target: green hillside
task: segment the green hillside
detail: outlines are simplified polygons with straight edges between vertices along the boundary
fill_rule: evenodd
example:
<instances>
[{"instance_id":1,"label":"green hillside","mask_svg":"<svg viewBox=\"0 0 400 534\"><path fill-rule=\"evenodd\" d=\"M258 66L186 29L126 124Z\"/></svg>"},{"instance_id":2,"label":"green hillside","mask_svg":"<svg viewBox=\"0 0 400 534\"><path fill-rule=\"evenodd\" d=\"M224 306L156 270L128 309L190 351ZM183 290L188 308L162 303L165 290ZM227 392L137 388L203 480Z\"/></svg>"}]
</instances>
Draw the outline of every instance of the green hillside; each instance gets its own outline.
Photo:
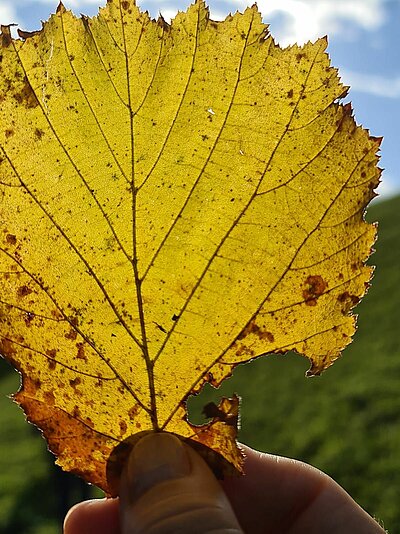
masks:
<instances>
[{"instance_id":1,"label":"green hillside","mask_svg":"<svg viewBox=\"0 0 400 534\"><path fill-rule=\"evenodd\" d=\"M345 352L342 359L320 377L306 379L307 360L295 355L271 356L237 368L233 376L217 391L208 388L189 403L194 422L201 422L200 408L212 398L238 392L243 399L240 440L258 449L304 460L327 472L349 491L364 508L382 520L391 534L400 534L400 346L399 339L400 323L397 311L400 281L400 242L399 235L400 201L399 197L373 205L369 211L368 220L379 220L380 236L371 263L378 265L372 289L356 311L360 314L358 332L353 343ZM18 388L18 377L4 362L0 360L0 533L55 534L60 531L60 518L66 505L82 497L82 487L70 476L61 474L51 466L52 461L38 432L24 422L23 414L4 396Z\"/></svg>"}]
</instances>

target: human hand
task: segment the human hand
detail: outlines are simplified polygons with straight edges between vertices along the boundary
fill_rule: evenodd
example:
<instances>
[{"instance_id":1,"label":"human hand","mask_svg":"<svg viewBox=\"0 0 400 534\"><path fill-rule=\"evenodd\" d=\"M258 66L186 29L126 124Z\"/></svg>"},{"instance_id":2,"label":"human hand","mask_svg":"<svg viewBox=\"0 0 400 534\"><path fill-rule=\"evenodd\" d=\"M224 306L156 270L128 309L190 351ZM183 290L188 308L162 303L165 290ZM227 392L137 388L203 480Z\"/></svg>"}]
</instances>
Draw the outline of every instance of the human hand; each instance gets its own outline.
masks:
<instances>
[{"instance_id":1,"label":"human hand","mask_svg":"<svg viewBox=\"0 0 400 534\"><path fill-rule=\"evenodd\" d=\"M325 474L312 467L297 461L259 453L247 447L243 447L246 456L244 476L228 479L220 484L201 457L192 449L173 435L165 433L145 435L134 448L125 467L121 481L121 499L106 499L83 502L73 507L65 519L64 534L165 534L169 533L258 534L355 534L383 534L384 530L338 485Z\"/></svg>"}]
</instances>

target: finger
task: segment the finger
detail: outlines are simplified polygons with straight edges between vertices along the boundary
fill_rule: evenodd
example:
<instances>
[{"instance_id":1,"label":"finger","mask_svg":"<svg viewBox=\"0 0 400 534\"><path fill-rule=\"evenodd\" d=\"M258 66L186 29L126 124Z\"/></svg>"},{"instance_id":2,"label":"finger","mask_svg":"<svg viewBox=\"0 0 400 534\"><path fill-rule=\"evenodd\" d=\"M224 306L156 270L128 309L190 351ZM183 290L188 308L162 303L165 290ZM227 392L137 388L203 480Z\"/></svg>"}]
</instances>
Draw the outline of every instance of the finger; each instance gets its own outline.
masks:
<instances>
[{"instance_id":1,"label":"finger","mask_svg":"<svg viewBox=\"0 0 400 534\"><path fill-rule=\"evenodd\" d=\"M242 532L228 500L220 485L202 458L193 450L172 434L164 433L155 433L143 437L132 451L122 476L120 496L121 522L122 534L128 534L209 533L238 534Z\"/></svg>"},{"instance_id":2,"label":"finger","mask_svg":"<svg viewBox=\"0 0 400 534\"><path fill-rule=\"evenodd\" d=\"M64 522L64 534L120 534L119 519L119 506L118 499L97 499L79 503L72 508L68 513Z\"/></svg>"},{"instance_id":3,"label":"finger","mask_svg":"<svg viewBox=\"0 0 400 534\"><path fill-rule=\"evenodd\" d=\"M352 534L357 531L366 534L381 534L385 531L335 482L327 475L305 463L290 459L257 452L245 446L242 446L246 455L244 476L228 479L221 484L231 502L240 523L245 532L256 534L268 532L283 532L316 534L322 532L329 533Z\"/></svg>"}]
</instances>

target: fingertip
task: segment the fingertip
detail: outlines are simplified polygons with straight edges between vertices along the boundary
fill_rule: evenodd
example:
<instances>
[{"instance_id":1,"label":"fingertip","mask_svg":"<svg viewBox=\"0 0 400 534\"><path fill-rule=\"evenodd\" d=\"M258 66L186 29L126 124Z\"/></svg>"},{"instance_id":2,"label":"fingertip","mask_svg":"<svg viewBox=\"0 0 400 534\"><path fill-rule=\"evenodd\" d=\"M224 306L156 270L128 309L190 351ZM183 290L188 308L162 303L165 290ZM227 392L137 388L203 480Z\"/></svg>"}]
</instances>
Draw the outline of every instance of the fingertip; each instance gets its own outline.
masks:
<instances>
[{"instance_id":1,"label":"fingertip","mask_svg":"<svg viewBox=\"0 0 400 534\"><path fill-rule=\"evenodd\" d=\"M132 452L127 463L121 479L121 529L123 533L176 532L228 532L237 533L241 532L240 528L231 506L223 490L206 463L192 448L170 433L154 433L144 437Z\"/></svg>"},{"instance_id":2,"label":"fingertip","mask_svg":"<svg viewBox=\"0 0 400 534\"><path fill-rule=\"evenodd\" d=\"M118 499L95 499L93 500L85 501L77 504L70 509L65 518L63 530L64 534L120 534L119 511L119 504Z\"/></svg>"}]
</instances>

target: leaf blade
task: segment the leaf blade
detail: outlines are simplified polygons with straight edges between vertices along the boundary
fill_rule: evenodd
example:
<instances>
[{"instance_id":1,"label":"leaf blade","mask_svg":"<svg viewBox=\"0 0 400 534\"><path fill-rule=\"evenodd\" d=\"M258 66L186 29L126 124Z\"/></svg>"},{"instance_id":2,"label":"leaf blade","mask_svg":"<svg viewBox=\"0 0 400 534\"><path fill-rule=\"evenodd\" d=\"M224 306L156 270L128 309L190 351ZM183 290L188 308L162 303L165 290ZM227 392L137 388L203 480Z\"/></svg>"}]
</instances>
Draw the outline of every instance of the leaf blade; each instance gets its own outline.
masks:
<instances>
[{"instance_id":1,"label":"leaf blade","mask_svg":"<svg viewBox=\"0 0 400 534\"><path fill-rule=\"evenodd\" d=\"M1 352L23 373L23 386L16 398L32 421L42 428L62 467L76 472L108 491L117 491L107 478L106 465L113 450L130 436L151 430L166 430L213 450L240 470L241 455L235 444L238 399L224 400L209 425L196 427L186 420L185 400L208 381L217 386L237 365L264 354L295 350L311 360L310 374L318 374L337 358L356 330L351 310L364 293L373 271L364 265L375 238L375 228L363 221L363 210L379 180L376 154L380 143L355 124L349 107L336 103L346 93L325 52L326 39L282 50L274 44L254 6L219 23L210 20L203 2L197 2L168 25L151 20L130 1L111 0L95 19L76 18L62 6L39 33L15 42L4 29L0 81L0 118L5 126L0 142L2 244L1 249Z\"/></svg>"}]
</instances>

